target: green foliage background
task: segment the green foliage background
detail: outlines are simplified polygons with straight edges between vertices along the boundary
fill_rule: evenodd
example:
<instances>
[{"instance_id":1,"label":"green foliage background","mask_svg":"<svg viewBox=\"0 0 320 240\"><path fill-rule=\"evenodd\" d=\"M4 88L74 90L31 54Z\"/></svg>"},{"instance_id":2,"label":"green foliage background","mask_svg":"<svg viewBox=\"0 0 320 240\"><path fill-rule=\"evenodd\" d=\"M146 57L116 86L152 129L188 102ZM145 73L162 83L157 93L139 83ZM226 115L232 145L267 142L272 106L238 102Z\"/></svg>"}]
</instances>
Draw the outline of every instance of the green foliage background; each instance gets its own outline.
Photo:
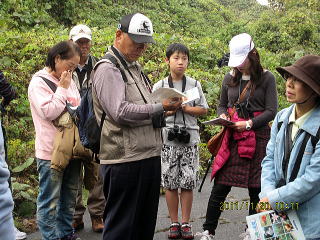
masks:
<instances>
[{"instance_id":1,"label":"green foliage background","mask_svg":"<svg viewBox=\"0 0 320 240\"><path fill-rule=\"evenodd\" d=\"M212 118L215 114L222 78L229 68L218 69L217 62L228 49L228 43L234 35L244 32L250 33L262 58L263 66L273 72L277 78L280 109L288 105L283 97L284 87L283 81L275 71L276 67L290 64L300 57L306 54L319 54L320 36L320 6L318 0L270 0L270 7L258 5L255 0L147 0L138 1L120 0L54 0L50 1L40 0L2 0L0 7L0 68L8 79L18 91L19 96L8 108L8 113L2 120L7 128L9 156L11 170L23 164L22 171L13 172L14 181L19 184L27 184L31 187L26 190L26 185L15 185L17 189L21 189L29 194L18 194L14 189L14 196L17 202L25 200L35 201L36 191L29 191L32 186L37 186L36 164L25 164L34 154L34 130L27 98L27 88L32 75L43 67L48 49L57 42L67 39L70 28L75 24L84 23L91 27L93 31L93 41L92 54L98 57L103 56L108 46L112 44L118 21L123 15L138 11L148 16L153 22L157 44L150 47L145 55L140 61L144 66L145 71L154 83L167 75L167 66L164 61L166 47L172 42L181 42L187 45L191 52L191 63L188 69L187 74L201 81L207 100L211 108L209 114L201 120ZM216 132L216 128L202 126L201 136L204 143ZM201 156L203 161L209 157L204 144L202 144Z\"/></svg>"}]
</instances>

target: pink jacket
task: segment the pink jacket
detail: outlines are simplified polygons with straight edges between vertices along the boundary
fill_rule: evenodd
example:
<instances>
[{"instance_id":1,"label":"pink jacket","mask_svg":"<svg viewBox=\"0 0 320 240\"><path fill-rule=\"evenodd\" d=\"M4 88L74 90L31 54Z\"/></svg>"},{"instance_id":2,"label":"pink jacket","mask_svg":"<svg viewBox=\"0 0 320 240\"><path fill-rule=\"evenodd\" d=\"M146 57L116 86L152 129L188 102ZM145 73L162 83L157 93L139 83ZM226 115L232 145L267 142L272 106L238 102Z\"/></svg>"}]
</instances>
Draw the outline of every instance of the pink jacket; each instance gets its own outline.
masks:
<instances>
[{"instance_id":1,"label":"pink jacket","mask_svg":"<svg viewBox=\"0 0 320 240\"><path fill-rule=\"evenodd\" d=\"M67 99L73 106L78 106L80 103L80 95L75 84L72 79L69 89L58 87L55 93L53 92L40 76L47 78L56 84L58 84L59 80L49 74L45 68L35 73L28 87L28 97L30 104L31 112L36 134L35 141L35 157L45 160L51 160L51 154L52 156L54 138L57 130L53 125L52 120L56 119L63 111L65 108Z\"/></svg>"},{"instance_id":2,"label":"pink jacket","mask_svg":"<svg viewBox=\"0 0 320 240\"><path fill-rule=\"evenodd\" d=\"M229 146L230 136L237 140L238 149L238 153L240 157L252 159L255 153L256 143L255 132L252 130L240 132L233 131L231 128L227 128L220 148L213 162L212 166L211 181L216 174L224 165L228 160L230 156L230 151ZM238 116L237 112L234 112L231 121L235 122L240 121L244 121L247 119L243 119ZM255 117L261 114L263 112L254 112ZM228 109L230 114L231 109Z\"/></svg>"}]
</instances>

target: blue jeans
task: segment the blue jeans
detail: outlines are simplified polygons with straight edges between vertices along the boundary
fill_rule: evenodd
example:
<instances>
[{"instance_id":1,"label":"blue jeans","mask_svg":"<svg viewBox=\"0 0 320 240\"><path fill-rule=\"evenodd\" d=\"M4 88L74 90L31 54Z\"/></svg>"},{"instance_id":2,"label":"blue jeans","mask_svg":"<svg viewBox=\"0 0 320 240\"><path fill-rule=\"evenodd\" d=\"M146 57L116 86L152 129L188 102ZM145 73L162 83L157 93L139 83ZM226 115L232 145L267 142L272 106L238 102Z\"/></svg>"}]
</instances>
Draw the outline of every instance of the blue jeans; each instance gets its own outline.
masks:
<instances>
[{"instance_id":1,"label":"blue jeans","mask_svg":"<svg viewBox=\"0 0 320 240\"><path fill-rule=\"evenodd\" d=\"M37 168L39 175L39 193L37 201L37 222L41 233L44 240L55 240L63 237L73 232L72 225L72 221L76 202L76 198L78 190L80 170L81 161L72 160L63 172L60 172L50 168L51 161L37 159Z\"/></svg>"},{"instance_id":2,"label":"blue jeans","mask_svg":"<svg viewBox=\"0 0 320 240\"><path fill-rule=\"evenodd\" d=\"M10 176L7 163L5 161L5 156L4 141L2 129L1 124L1 120L0 122L0 233L1 239L11 240L15 240L13 220L12 214L13 208L13 201L11 192L9 188L8 180Z\"/></svg>"}]
</instances>

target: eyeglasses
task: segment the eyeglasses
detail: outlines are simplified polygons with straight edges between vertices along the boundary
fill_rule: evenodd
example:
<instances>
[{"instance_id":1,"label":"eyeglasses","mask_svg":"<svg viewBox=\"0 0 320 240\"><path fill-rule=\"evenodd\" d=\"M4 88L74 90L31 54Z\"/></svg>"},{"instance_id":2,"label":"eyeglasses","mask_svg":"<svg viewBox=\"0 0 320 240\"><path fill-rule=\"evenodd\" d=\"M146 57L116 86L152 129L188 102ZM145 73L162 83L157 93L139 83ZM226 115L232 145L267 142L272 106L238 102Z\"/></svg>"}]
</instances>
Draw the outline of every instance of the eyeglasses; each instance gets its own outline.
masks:
<instances>
[{"instance_id":1,"label":"eyeglasses","mask_svg":"<svg viewBox=\"0 0 320 240\"><path fill-rule=\"evenodd\" d=\"M300 82L300 80L291 74L286 72L286 73L283 74L283 78L287 81L291 80L291 81L294 85L296 82Z\"/></svg>"}]
</instances>

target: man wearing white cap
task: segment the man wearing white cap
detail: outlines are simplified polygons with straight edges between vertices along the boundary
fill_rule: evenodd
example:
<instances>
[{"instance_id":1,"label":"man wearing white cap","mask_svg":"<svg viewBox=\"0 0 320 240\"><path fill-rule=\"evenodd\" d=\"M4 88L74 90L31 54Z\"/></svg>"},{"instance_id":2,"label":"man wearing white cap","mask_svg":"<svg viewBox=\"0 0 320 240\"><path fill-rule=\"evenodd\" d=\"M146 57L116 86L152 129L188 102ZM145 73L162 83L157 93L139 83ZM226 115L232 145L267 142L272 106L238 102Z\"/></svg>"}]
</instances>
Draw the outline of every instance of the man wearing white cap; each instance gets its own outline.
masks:
<instances>
[{"instance_id":1,"label":"man wearing white cap","mask_svg":"<svg viewBox=\"0 0 320 240\"><path fill-rule=\"evenodd\" d=\"M139 13L122 16L115 37L114 45L109 48L105 59L98 62L94 69L92 81L93 86L92 93L95 113L99 124L103 121L101 136L99 157L104 178L104 192L106 199L106 205L104 217L105 226L103 234L103 240L152 240L156 223L160 186L160 152L162 144L161 135L159 126L153 123L152 119L166 111L178 109L183 101L179 99L167 99L160 103L155 104L150 95L152 88L148 78L143 74L141 66L137 61L143 54L149 43L153 43L153 27L150 19Z\"/></svg>"},{"instance_id":2,"label":"man wearing white cap","mask_svg":"<svg viewBox=\"0 0 320 240\"><path fill-rule=\"evenodd\" d=\"M81 180L78 193L76 206L72 225L75 230L79 230L84 228L83 216L86 209L83 204L82 199L82 184L84 180L84 185L89 191L87 203L88 210L91 218L93 232L103 232L103 223L102 218L105 205L105 201L103 193L103 183L102 178L99 173L99 165L91 159L83 159L82 161L84 169L84 175L82 170L81 173ZM80 61L78 66L73 73L72 77L73 77L81 96L87 88L90 87L91 83L90 77L93 67L98 60L90 54L92 35L92 31L88 26L80 24L72 28L69 35L69 38L78 45L81 51Z\"/></svg>"}]
</instances>

